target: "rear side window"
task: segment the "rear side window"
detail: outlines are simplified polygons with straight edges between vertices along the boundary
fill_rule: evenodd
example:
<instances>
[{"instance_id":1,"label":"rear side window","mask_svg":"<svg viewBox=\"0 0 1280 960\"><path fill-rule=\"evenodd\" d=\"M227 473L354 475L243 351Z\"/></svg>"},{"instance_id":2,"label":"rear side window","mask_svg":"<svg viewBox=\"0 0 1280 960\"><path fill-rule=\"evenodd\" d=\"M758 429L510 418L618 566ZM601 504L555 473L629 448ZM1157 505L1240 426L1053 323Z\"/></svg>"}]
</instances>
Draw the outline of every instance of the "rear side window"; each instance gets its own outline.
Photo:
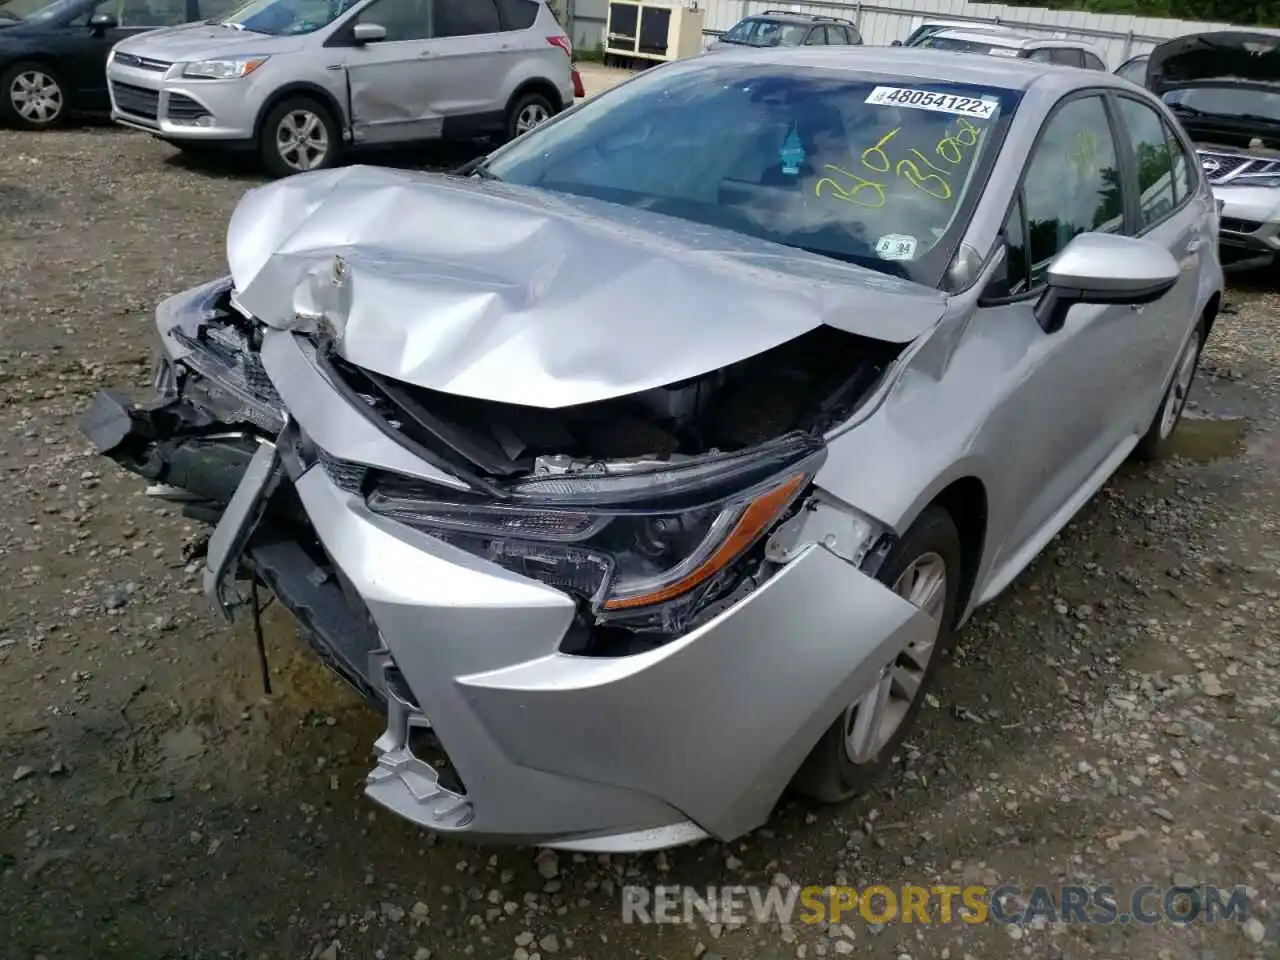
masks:
<instances>
[{"instance_id":1,"label":"rear side window","mask_svg":"<svg viewBox=\"0 0 1280 960\"><path fill-rule=\"evenodd\" d=\"M434 26L432 37L441 38L496 33L501 30L497 9L494 0L433 0Z\"/></svg>"},{"instance_id":2,"label":"rear side window","mask_svg":"<svg viewBox=\"0 0 1280 960\"><path fill-rule=\"evenodd\" d=\"M1082 51L1074 48L1054 48L1051 52L1051 62L1056 64L1077 67L1083 67L1083 62Z\"/></svg>"},{"instance_id":3,"label":"rear side window","mask_svg":"<svg viewBox=\"0 0 1280 960\"><path fill-rule=\"evenodd\" d=\"M1032 61L1046 63L1051 62L1052 56L1052 50L1049 48L1040 48L1033 50L1026 54L1025 58Z\"/></svg>"},{"instance_id":4,"label":"rear side window","mask_svg":"<svg viewBox=\"0 0 1280 960\"><path fill-rule=\"evenodd\" d=\"M1126 96L1119 99L1121 114L1133 153L1137 170L1142 226L1147 228L1171 214L1177 205L1173 159L1164 123L1154 109Z\"/></svg>"},{"instance_id":5,"label":"rear side window","mask_svg":"<svg viewBox=\"0 0 1280 960\"><path fill-rule=\"evenodd\" d=\"M1173 162L1175 197L1176 202L1181 204L1196 192L1199 186L1199 172L1200 168L1198 160L1189 156L1182 143L1170 127L1165 125L1165 132Z\"/></svg>"},{"instance_id":6,"label":"rear side window","mask_svg":"<svg viewBox=\"0 0 1280 960\"><path fill-rule=\"evenodd\" d=\"M1086 51L1084 54L1085 67L1092 70L1105 71L1106 69L1105 65L1101 59L1095 55Z\"/></svg>"},{"instance_id":7,"label":"rear side window","mask_svg":"<svg viewBox=\"0 0 1280 960\"><path fill-rule=\"evenodd\" d=\"M827 45L826 27L819 26L812 29L804 41L805 45Z\"/></svg>"},{"instance_id":8,"label":"rear side window","mask_svg":"<svg viewBox=\"0 0 1280 960\"><path fill-rule=\"evenodd\" d=\"M538 13L538 4L532 0L498 0L498 7L501 14L504 30L521 30L531 28L535 21Z\"/></svg>"}]
</instances>

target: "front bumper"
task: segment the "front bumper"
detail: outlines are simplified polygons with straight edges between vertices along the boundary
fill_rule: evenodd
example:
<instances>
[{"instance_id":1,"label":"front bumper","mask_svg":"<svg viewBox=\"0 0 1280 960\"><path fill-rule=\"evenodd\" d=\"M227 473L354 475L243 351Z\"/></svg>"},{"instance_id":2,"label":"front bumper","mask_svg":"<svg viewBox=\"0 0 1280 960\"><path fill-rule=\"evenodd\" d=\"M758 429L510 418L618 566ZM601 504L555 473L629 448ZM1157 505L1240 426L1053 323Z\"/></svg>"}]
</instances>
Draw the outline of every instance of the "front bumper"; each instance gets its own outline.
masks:
<instances>
[{"instance_id":1,"label":"front bumper","mask_svg":"<svg viewBox=\"0 0 1280 960\"><path fill-rule=\"evenodd\" d=\"M1214 187L1215 197L1222 202L1219 242L1224 247L1243 252L1270 255L1280 254L1280 188L1226 185Z\"/></svg>"},{"instance_id":2,"label":"front bumper","mask_svg":"<svg viewBox=\"0 0 1280 960\"><path fill-rule=\"evenodd\" d=\"M880 670L907 641L931 637L934 625L916 608L820 544L800 545L770 579L713 619L661 647L629 656L589 657L561 652L576 613L572 598L372 512L331 475L332 462L410 466L427 478L436 473L348 406L320 370L305 339L269 330L262 341L261 362L291 419L274 443L260 439L259 451L211 540L206 586L220 606L228 599L227 581L240 564L261 577L303 621L323 621L326 602L345 609L310 633L329 661L385 709L388 720L365 792L378 803L432 830L484 840L514 840L577 850L617 851L661 848L711 835L728 840L764 822L795 771L834 717L873 683ZM280 486L296 495L318 550L306 551L268 509ZM451 784L414 744L429 728L458 778ZM190 312L170 302L160 321L167 348L179 346L164 328L181 328ZM324 603L307 592L327 578L314 576L319 553L335 568Z\"/></svg>"},{"instance_id":3,"label":"front bumper","mask_svg":"<svg viewBox=\"0 0 1280 960\"><path fill-rule=\"evenodd\" d=\"M111 103L111 118L116 122L172 140L249 142L253 140L260 102L254 95L255 86L247 81L213 81L184 79L180 73L181 65L168 65L159 70L128 66L113 62L107 66L108 87Z\"/></svg>"}]
</instances>

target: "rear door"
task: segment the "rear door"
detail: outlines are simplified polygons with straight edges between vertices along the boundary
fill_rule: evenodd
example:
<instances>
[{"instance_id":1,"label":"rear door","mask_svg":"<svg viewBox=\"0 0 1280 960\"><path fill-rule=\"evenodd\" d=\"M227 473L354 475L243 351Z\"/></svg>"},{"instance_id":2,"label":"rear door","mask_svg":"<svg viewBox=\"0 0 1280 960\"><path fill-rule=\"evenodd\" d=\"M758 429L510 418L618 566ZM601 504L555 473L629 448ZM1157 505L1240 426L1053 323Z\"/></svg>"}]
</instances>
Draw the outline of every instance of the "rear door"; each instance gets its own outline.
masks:
<instances>
[{"instance_id":1,"label":"rear door","mask_svg":"<svg viewBox=\"0 0 1280 960\"><path fill-rule=\"evenodd\" d=\"M506 105L502 94L506 77L528 40L528 33L521 31L503 32L496 0L430 0L433 8L433 32L428 48L432 66L432 107L448 121L473 126L499 121ZM545 50L557 53L543 40Z\"/></svg>"},{"instance_id":2,"label":"rear door","mask_svg":"<svg viewBox=\"0 0 1280 960\"><path fill-rule=\"evenodd\" d=\"M1135 97L1121 94L1116 98L1125 135L1123 139L1130 157L1129 190L1136 198L1137 234L1168 248L1180 265L1180 277L1174 289L1157 303L1133 310L1146 342L1141 368L1135 370L1137 383L1147 384L1161 382L1170 373L1197 312L1199 297L1198 285L1204 257L1210 254L1212 205L1197 197L1188 174L1193 159L1188 157L1178 137L1155 108ZM1135 390L1135 407L1130 416L1140 424L1151 416L1151 397Z\"/></svg>"}]
</instances>

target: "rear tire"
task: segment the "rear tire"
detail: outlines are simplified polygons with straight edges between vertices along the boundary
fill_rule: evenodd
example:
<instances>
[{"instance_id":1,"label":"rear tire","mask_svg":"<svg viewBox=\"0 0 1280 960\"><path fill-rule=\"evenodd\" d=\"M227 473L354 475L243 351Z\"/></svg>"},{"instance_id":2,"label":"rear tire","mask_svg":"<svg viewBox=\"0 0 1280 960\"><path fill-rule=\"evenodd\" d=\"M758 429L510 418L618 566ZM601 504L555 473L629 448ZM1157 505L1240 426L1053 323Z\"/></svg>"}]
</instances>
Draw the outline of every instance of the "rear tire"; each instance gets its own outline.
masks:
<instances>
[{"instance_id":1,"label":"rear tire","mask_svg":"<svg viewBox=\"0 0 1280 960\"><path fill-rule=\"evenodd\" d=\"M1167 388L1150 426L1134 450L1134 458L1141 461L1153 461L1159 459L1167 452L1170 439L1182 417L1196 372L1206 336L1206 322L1202 319L1185 344L1178 360L1171 382Z\"/></svg>"},{"instance_id":2,"label":"rear tire","mask_svg":"<svg viewBox=\"0 0 1280 960\"><path fill-rule=\"evenodd\" d=\"M315 99L303 96L288 96L274 107L263 121L258 137L259 152L263 166L271 176L278 178L298 173L328 168L336 162L340 149L340 135L337 123L328 109Z\"/></svg>"},{"instance_id":3,"label":"rear tire","mask_svg":"<svg viewBox=\"0 0 1280 960\"><path fill-rule=\"evenodd\" d=\"M530 92L519 95L512 103L507 111L505 138L509 141L548 120L556 113L555 108L547 97L539 93Z\"/></svg>"},{"instance_id":4,"label":"rear tire","mask_svg":"<svg viewBox=\"0 0 1280 960\"><path fill-rule=\"evenodd\" d=\"M0 118L10 125L29 130L48 129L60 123L69 112L70 102L66 86L53 68L35 61L21 61L11 66L0 75Z\"/></svg>"},{"instance_id":5,"label":"rear tire","mask_svg":"<svg viewBox=\"0 0 1280 960\"><path fill-rule=\"evenodd\" d=\"M827 730L801 766L791 785L800 793L824 803L841 802L868 786L881 774L913 724L937 672L952 645L961 572L961 540L951 515L940 506L928 506L886 557L876 578L936 617L937 630L932 646L926 649L906 648L883 676L882 682L888 689L887 703L877 723L868 718L860 726L859 713L870 709L872 693L846 708ZM931 594L925 577L935 578ZM940 585L935 582L938 574L945 578Z\"/></svg>"}]
</instances>

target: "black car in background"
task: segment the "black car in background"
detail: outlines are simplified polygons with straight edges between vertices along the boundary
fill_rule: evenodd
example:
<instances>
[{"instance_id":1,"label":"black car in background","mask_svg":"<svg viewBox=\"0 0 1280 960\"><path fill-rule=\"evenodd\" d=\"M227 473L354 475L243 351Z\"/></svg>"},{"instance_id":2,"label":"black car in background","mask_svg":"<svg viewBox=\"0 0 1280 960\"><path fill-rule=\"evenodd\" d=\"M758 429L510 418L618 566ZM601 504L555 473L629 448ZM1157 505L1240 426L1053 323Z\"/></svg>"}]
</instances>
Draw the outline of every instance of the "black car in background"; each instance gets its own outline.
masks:
<instances>
[{"instance_id":1,"label":"black car in background","mask_svg":"<svg viewBox=\"0 0 1280 960\"><path fill-rule=\"evenodd\" d=\"M31 129L48 128L72 113L110 113L105 74L106 57L117 41L146 30L205 19L239 5L235 0L33 0L0 0L0 123Z\"/></svg>"}]
</instances>

